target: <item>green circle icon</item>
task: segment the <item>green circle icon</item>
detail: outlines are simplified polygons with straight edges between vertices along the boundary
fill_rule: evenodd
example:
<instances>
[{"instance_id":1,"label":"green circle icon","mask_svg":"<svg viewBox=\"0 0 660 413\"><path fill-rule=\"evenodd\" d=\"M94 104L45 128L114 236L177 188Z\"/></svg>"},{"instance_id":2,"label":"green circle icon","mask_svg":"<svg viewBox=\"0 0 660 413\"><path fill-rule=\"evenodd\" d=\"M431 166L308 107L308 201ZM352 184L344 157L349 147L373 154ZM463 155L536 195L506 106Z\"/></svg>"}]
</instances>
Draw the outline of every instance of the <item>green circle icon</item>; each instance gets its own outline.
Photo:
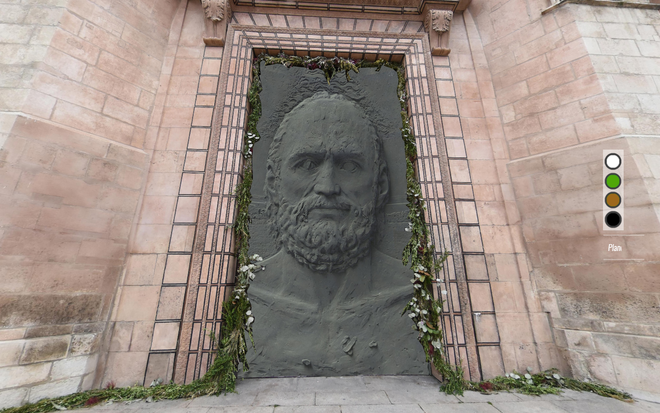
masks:
<instances>
[{"instance_id":1,"label":"green circle icon","mask_svg":"<svg viewBox=\"0 0 660 413\"><path fill-rule=\"evenodd\" d=\"M612 173L612 174L607 175L605 182L607 187L611 189L615 189L619 187L621 184L621 179L619 175L617 174Z\"/></svg>"}]
</instances>

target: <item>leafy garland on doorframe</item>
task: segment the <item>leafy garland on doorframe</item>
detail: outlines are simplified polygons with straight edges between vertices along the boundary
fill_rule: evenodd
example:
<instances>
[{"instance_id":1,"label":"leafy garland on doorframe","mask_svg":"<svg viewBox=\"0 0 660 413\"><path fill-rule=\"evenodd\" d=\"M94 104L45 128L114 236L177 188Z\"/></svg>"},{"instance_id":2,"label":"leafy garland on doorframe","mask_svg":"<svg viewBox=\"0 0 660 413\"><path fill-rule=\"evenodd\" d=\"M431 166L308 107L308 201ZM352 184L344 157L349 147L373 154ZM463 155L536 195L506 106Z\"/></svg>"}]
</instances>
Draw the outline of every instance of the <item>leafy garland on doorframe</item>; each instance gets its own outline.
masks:
<instances>
[{"instance_id":1,"label":"leafy garland on doorframe","mask_svg":"<svg viewBox=\"0 0 660 413\"><path fill-rule=\"evenodd\" d=\"M243 181L236 189L238 213L234 226L238 238L239 264L234 299L223 304L222 338L216 359L203 377L188 384L162 383L162 379L154 380L148 388L138 385L121 388L110 382L102 389L95 389L54 398L47 398L15 408L0 409L0 413L44 413L122 402L130 403L142 400L150 402L166 399L192 398L234 391L239 363L248 368L246 360L247 345L245 337L246 332L252 337L251 325L254 320L246 293L249 283L260 266L258 256L248 256L250 190L252 182L251 148L259 138L255 125L261 116L259 62L322 69L328 82L336 74L344 71L349 80L349 72L364 67L390 67L398 72L398 95L401 103L402 129L407 161L408 197L412 237L404 252L404 262L409 262L417 271L412 283L416 286L414 298L403 311L420 312L419 321L428 321L425 331L416 323L427 357L444 377L443 390L450 394L463 394L464 389L486 393L517 389L529 395L560 394L562 388L589 392L632 403L632 395L601 384L560 376L555 368L534 374L521 374L511 373L481 382L464 381L461 366L453 367L443 359L442 353L432 342L442 339L442 331L433 329L439 319L431 317L428 308L435 309L438 318L442 308L442 302L418 301L424 290L431 298L432 272L438 270L446 256L433 266L433 246L428 245L429 232L423 221L424 204L415 173L416 150L414 138L408 123L405 87L405 72L401 66L382 61L357 63L348 59L304 58L280 56L275 57L263 55L254 60L253 81L248 97L252 108L246 129L244 154L246 158Z\"/></svg>"},{"instance_id":2,"label":"leafy garland on doorframe","mask_svg":"<svg viewBox=\"0 0 660 413\"><path fill-rule=\"evenodd\" d=\"M430 232L424 220L425 206L415 168L417 153L415 139L409 123L405 82L405 68L401 65L381 60L370 62L339 58L288 56L284 54L273 56L263 54L254 59L252 85L248 93L248 98L251 108L244 138L244 157L243 180L237 187L237 217L234 226L238 248L238 273L232 299L224 301L220 342L217 357L203 379L217 383L218 388L225 391L234 392L239 363L246 372L249 368L246 357L248 348L246 332L253 345L252 325L254 321L247 293L250 281L255 278L255 272L261 269L258 263L261 257L248 255L250 218L248 212L251 199L250 189L252 184L252 156L253 146L260 138L257 128L257 123L261 115L261 103L259 97L262 87L260 81L260 64L263 60L266 65L281 64L287 67L303 67L313 70L318 69L322 70L328 83L337 74L343 72L350 82L350 71L358 73L360 68L375 67L377 71L386 66L396 71L398 76L397 91L401 107L402 130L406 159L407 196L410 223L406 231L411 232L411 238L403 253L403 264L411 266L414 272L412 281L414 294L401 315L407 312L419 334L418 338L425 352L427 362L431 362L445 380L442 388L449 393L462 394L464 387L463 371L460 365L454 367L449 364L443 351L443 333L439 325L443 302L434 298L433 287L434 274L440 271L448 254L443 254L439 262L433 262L434 247L430 242Z\"/></svg>"}]
</instances>

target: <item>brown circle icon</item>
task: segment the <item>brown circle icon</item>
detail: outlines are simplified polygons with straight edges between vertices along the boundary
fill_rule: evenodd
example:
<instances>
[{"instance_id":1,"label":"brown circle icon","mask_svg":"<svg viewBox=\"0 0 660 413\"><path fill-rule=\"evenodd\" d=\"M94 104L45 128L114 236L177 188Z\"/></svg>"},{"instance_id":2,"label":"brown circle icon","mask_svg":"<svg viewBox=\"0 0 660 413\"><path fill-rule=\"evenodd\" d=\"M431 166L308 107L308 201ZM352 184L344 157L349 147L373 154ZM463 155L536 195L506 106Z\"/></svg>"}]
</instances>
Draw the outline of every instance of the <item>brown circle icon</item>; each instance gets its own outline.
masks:
<instances>
[{"instance_id":1,"label":"brown circle icon","mask_svg":"<svg viewBox=\"0 0 660 413\"><path fill-rule=\"evenodd\" d=\"M608 193L605 199L605 202L609 208L615 208L619 206L621 202L621 198L620 195L614 192L609 192L611 193Z\"/></svg>"}]
</instances>

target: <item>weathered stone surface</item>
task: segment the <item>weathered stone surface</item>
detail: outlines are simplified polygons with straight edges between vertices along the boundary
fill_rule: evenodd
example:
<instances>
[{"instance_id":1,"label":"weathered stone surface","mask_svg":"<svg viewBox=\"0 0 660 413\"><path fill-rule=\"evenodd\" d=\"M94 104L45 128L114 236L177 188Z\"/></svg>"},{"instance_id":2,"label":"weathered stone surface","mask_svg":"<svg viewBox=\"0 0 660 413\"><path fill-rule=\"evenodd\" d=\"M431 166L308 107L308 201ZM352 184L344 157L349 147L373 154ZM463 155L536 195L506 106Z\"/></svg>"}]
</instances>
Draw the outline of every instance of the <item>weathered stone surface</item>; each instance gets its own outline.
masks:
<instances>
[{"instance_id":1,"label":"weathered stone surface","mask_svg":"<svg viewBox=\"0 0 660 413\"><path fill-rule=\"evenodd\" d=\"M25 366L14 366L0 369L0 389L24 386L30 384L41 382L47 379L52 363L39 363Z\"/></svg>"},{"instance_id":2,"label":"weathered stone surface","mask_svg":"<svg viewBox=\"0 0 660 413\"><path fill-rule=\"evenodd\" d=\"M95 323L90 323L78 324L73 326L73 334L83 334L100 333L104 331L106 327L107 323L103 322L99 322Z\"/></svg>"},{"instance_id":3,"label":"weathered stone surface","mask_svg":"<svg viewBox=\"0 0 660 413\"><path fill-rule=\"evenodd\" d=\"M52 380L58 380L72 377L81 376L85 373L89 362L96 360L96 357L83 356L81 357L72 357L54 362L53 365L50 376Z\"/></svg>"},{"instance_id":4,"label":"weathered stone surface","mask_svg":"<svg viewBox=\"0 0 660 413\"><path fill-rule=\"evenodd\" d=\"M571 318L581 318L605 320L644 320L648 322L660 322L660 310L657 305L657 301L654 296L645 294L605 293L599 294L597 293L566 292L557 294L559 307L563 316Z\"/></svg>"},{"instance_id":5,"label":"weathered stone surface","mask_svg":"<svg viewBox=\"0 0 660 413\"><path fill-rule=\"evenodd\" d=\"M660 360L660 338L654 337L631 336L627 335L593 333L593 339L595 347L600 353L619 355L644 359Z\"/></svg>"},{"instance_id":6,"label":"weathered stone surface","mask_svg":"<svg viewBox=\"0 0 660 413\"><path fill-rule=\"evenodd\" d=\"M57 337L33 340L27 341L22 355L20 361L21 364L29 364L33 363L60 359L66 357L71 339L70 336L60 336L62 337Z\"/></svg>"},{"instance_id":7,"label":"weathered stone surface","mask_svg":"<svg viewBox=\"0 0 660 413\"><path fill-rule=\"evenodd\" d=\"M25 342L22 340L13 340L15 341L4 342L0 342L0 367L15 365L19 364L19 360L22 353Z\"/></svg>"},{"instance_id":8,"label":"weathered stone surface","mask_svg":"<svg viewBox=\"0 0 660 413\"><path fill-rule=\"evenodd\" d=\"M8 326L78 323L95 321L102 303L101 296L90 294L81 294L76 296L60 295L6 296L0 297L0 324Z\"/></svg>"},{"instance_id":9,"label":"weathered stone surface","mask_svg":"<svg viewBox=\"0 0 660 413\"><path fill-rule=\"evenodd\" d=\"M656 360L643 360L629 357L611 356L612 361L619 383L626 383L626 386L657 394L657 373L660 368L660 363Z\"/></svg>"},{"instance_id":10,"label":"weathered stone surface","mask_svg":"<svg viewBox=\"0 0 660 413\"><path fill-rule=\"evenodd\" d=\"M14 407L21 405L27 396L29 389L25 388L21 388L4 391L0 391L0 409Z\"/></svg>"},{"instance_id":11,"label":"weathered stone surface","mask_svg":"<svg viewBox=\"0 0 660 413\"><path fill-rule=\"evenodd\" d=\"M34 387L30 389L29 402L33 403L45 398L51 398L71 394L78 391L81 383L81 378L78 377L52 382Z\"/></svg>"},{"instance_id":12,"label":"weathered stone surface","mask_svg":"<svg viewBox=\"0 0 660 413\"><path fill-rule=\"evenodd\" d=\"M50 326L42 326L32 327L27 330L25 336L26 339L33 338L71 334L73 329L71 325L60 325Z\"/></svg>"},{"instance_id":13,"label":"weathered stone surface","mask_svg":"<svg viewBox=\"0 0 660 413\"><path fill-rule=\"evenodd\" d=\"M70 353L72 356L83 355L91 354L97 351L100 345L101 334L84 334L82 335L74 335L71 340Z\"/></svg>"}]
</instances>

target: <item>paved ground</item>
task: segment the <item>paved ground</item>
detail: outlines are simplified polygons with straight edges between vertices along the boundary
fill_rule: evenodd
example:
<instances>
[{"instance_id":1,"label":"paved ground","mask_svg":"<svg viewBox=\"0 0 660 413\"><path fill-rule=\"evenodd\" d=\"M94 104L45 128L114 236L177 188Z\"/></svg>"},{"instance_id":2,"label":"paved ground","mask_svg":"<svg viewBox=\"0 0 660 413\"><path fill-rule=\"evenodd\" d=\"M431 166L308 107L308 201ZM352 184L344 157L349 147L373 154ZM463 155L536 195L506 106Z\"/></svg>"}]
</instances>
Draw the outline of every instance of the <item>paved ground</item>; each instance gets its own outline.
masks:
<instances>
[{"instance_id":1,"label":"paved ground","mask_svg":"<svg viewBox=\"0 0 660 413\"><path fill-rule=\"evenodd\" d=\"M431 377L394 377L388 376L364 377L267 379L249 379L237 383L237 394L214 397L203 397L191 400L161 401L156 403L136 402L130 404L118 403L91 408L97 413L149 411L168 413L455 413L660 413L660 404L641 401L626 403L588 393L566 391L560 396L552 395L537 397L511 393L485 395L475 392L466 392L464 397L449 396L439 391L439 382Z\"/></svg>"}]
</instances>

